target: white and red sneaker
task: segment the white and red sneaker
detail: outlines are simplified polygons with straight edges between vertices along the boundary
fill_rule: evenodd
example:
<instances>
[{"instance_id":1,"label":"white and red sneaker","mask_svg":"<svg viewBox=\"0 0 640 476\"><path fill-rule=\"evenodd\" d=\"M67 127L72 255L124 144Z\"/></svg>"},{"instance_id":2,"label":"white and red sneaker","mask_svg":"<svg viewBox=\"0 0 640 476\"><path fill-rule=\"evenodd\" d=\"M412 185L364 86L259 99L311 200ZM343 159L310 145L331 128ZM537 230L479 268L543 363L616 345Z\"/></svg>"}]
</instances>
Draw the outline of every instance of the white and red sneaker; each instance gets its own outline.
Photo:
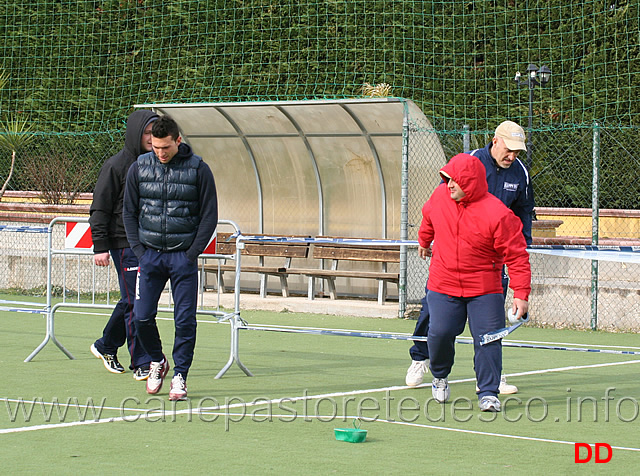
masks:
<instances>
[{"instance_id":1,"label":"white and red sneaker","mask_svg":"<svg viewBox=\"0 0 640 476\"><path fill-rule=\"evenodd\" d=\"M178 401L187 400L187 389L186 382L183 377L182 374L178 373L173 378L171 382L171 387L169 395L169 401Z\"/></svg>"},{"instance_id":2,"label":"white and red sneaker","mask_svg":"<svg viewBox=\"0 0 640 476\"><path fill-rule=\"evenodd\" d=\"M162 387L164 379L169 371L169 364L165 356L161 362L151 362L150 365L149 375L146 381L146 390L148 394L157 394Z\"/></svg>"}]
</instances>

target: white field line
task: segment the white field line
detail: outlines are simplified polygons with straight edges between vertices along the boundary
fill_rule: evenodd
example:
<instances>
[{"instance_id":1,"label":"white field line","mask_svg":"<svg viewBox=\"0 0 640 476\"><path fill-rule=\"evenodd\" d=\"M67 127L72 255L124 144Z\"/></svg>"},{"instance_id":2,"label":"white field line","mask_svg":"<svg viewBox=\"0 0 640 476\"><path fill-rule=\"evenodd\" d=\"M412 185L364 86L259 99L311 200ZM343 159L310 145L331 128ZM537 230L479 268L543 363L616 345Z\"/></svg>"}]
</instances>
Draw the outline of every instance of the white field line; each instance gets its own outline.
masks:
<instances>
[{"instance_id":1,"label":"white field line","mask_svg":"<svg viewBox=\"0 0 640 476\"><path fill-rule=\"evenodd\" d=\"M282 403L291 403L296 401L355 395L407 389L407 386L393 386L382 388L361 390L346 392L337 392L317 395L294 397L287 397L269 400L260 400L256 402L242 402L221 407L227 411L221 412L220 406L213 409L206 407L202 407L195 409L191 408L175 411L140 412L140 409L129 409L109 407L116 410L138 412L137 415L114 417L92 420L58 423L15 428L0 429L0 434L18 433L48 429L73 427L77 426L128 421L135 421L141 416L153 417L158 416L165 417L191 413L195 411L212 415L237 416L246 416L245 408L253 406L261 406ZM575 442L539 438L505 434L484 432L404 422L385 420L376 420L376 422L401 424L435 430L450 431L487 436L569 445ZM507 376L515 376L530 375L581 369L597 368L640 363L640 360L580 366L573 366L516 373ZM612 446L612 448L629 451L640 451L640 448ZM239 414L228 413L229 409L243 407L243 413ZM451 384L473 381L473 378L452 380ZM323 416L299 415L302 417L323 418ZM1 398L7 402L16 402L18 400ZM285 415L284 418L299 417L298 415Z\"/></svg>"},{"instance_id":2,"label":"white field line","mask_svg":"<svg viewBox=\"0 0 640 476\"><path fill-rule=\"evenodd\" d=\"M573 445L577 442L548 439L504 434L478 431L441 427L430 425L412 423L408 422L394 421L383 421L383 422L402 425L439 430L487 436L504 438L522 440L569 445ZM640 448L616 446L611 445L612 449L640 452Z\"/></svg>"},{"instance_id":3,"label":"white field line","mask_svg":"<svg viewBox=\"0 0 640 476\"><path fill-rule=\"evenodd\" d=\"M312 400L365 394L372 393L381 393L389 391L402 390L410 388L406 386L392 386L380 388L358 390L312 395L307 395L296 397L284 397L279 399L265 400L258 402L245 402L221 407L224 408L236 408L244 406L255 406L268 404L287 403L306 400ZM505 374L506 377L512 377L541 374L556 372L623 365L640 363L640 359L631 361L595 364L580 366L572 366L549 369L545 369L522 372L517 373ZM63 408L65 404L61 402L44 402L29 400L4 398L0 398L0 401L15 403L41 405L56 405ZM101 410L125 411L134 413L142 411L139 408L113 407L103 406ZM475 381L475 378L467 378L449 381L450 384L463 383ZM200 407L198 408L174 412L177 414L184 412L197 410L208 411L212 411L212 407ZM73 408L88 408L88 406L74 403ZM431 383L424 383L413 388L418 388L429 387ZM0 428L0 433L4 432ZM168 413L171 415L175 413Z\"/></svg>"}]
</instances>

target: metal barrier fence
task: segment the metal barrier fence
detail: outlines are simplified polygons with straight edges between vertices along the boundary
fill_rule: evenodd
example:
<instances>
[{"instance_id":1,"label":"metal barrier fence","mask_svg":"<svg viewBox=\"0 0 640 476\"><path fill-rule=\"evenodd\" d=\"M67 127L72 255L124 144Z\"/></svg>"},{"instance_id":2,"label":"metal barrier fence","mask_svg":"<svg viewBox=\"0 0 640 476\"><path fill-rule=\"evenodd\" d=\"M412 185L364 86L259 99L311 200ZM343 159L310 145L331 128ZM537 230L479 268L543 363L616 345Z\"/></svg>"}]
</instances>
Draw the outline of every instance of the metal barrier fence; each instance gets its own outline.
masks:
<instances>
[{"instance_id":1,"label":"metal barrier fence","mask_svg":"<svg viewBox=\"0 0 640 476\"><path fill-rule=\"evenodd\" d=\"M530 256L532 267L532 291L530 302L531 325L549 327L639 332L640 328L640 297L637 284L640 280L640 264L631 260L608 261L578 258L559 253L549 255L535 253ZM0 264L7 272L0 274L0 289L8 290L9 294L25 293L50 299L59 299L68 305L74 302L83 306L106 300L107 304L111 301L113 292L117 292L117 278L112 267L97 269L88 257L90 251L64 250L64 234L51 232L46 227L6 226L0 225L3 234ZM24 309L46 314L47 306L22 301ZM415 263L409 262L408 271L412 273L416 266L426 270L429 266L416 258ZM424 291L424 280L419 280L417 287L417 299L421 298ZM52 259L48 262L47 239L51 241L51 249L61 251L52 254ZM411 317L417 306L409 304L405 317ZM409 261L415 247L407 246ZM69 220L87 221L83 219L69 218Z\"/></svg>"},{"instance_id":2,"label":"metal barrier fence","mask_svg":"<svg viewBox=\"0 0 640 476\"><path fill-rule=\"evenodd\" d=\"M113 275L112 266L100 270L88 257L93 256L91 249L79 249L62 246L63 236L59 231L61 224L72 223L88 223L88 219L83 217L59 217L52 220L48 227L11 227L3 226L0 231L38 234L47 238L46 257L46 283L45 292L46 300L44 304L32 301L0 300L0 310L44 314L46 321L46 329L44 339L24 361L29 363L51 340L70 360L75 358L57 338L55 332L55 314L61 308L92 309L113 309L115 305L110 303L110 284ZM232 313L219 310L207 310L203 308L203 281L201 272L200 287L200 304L197 314L216 317L219 323L234 320L235 316L239 316L239 294L235 300L236 305ZM62 283L61 302L54 303L54 268L58 269ZM76 277L75 282L77 299L73 303L70 299L68 285L73 272ZM199 259L235 259L236 255L202 254ZM218 225L231 227L235 233L239 233L239 228L234 222L227 220L220 220ZM96 303L97 295L105 293L107 291L107 304ZM82 302L81 295L82 290L88 291L92 299L88 302ZM158 312L174 312L170 299L168 307L159 307ZM232 332L232 348L236 336ZM56 266L60 258L62 260L61 267ZM69 261L76 261L72 266ZM221 371L220 376L225 372Z\"/></svg>"},{"instance_id":3,"label":"metal barrier fence","mask_svg":"<svg viewBox=\"0 0 640 476\"><path fill-rule=\"evenodd\" d=\"M200 259L231 259L235 261L234 300L234 309L230 312L204 310L200 308L196 313L216 317L218 322L228 322L230 326L230 352L228 361L215 377L220 379L234 363L248 376L254 375L241 361L239 347L239 330L271 331L323 335L392 339L399 340L426 340L426 336L415 338L408 334L401 334L335 329L326 329L284 326L249 325L240 315L240 289L241 251L244 247L244 241L257 239L256 237L242 235L238 226L233 221L221 220L219 224L233 227L236 240L236 252L230 255L210 254L201 254ZM46 235L48 239L47 256L47 272L46 303L0 300L0 310L43 314L46 318L46 332L43 342L24 360L29 363L50 340L70 359L74 359L73 355L68 351L56 337L54 328L56 311L62 308L75 308L114 309L112 304L97 304L94 299L91 303L65 301L63 292L63 301L53 304L52 270L55 259L61 256L65 261L71 256L78 258L93 254L89 249L82 250L54 247L54 230L59 224L71 222L87 223L87 218L63 217L52 220L46 230L41 227L16 227L12 229L3 227L0 231L28 232ZM550 345L523 344L506 341L502 344L508 346L591 352L629 353L637 354L639 352L629 351L561 347ZM640 262L640 255L635 247L628 247L615 254L609 254L604 261L621 262L631 261ZM96 272L94 263L90 260L92 269L92 296L96 295ZM592 252L590 251L571 250L564 251L568 255ZM459 338L456 342L470 344L471 340L467 338ZM173 312L171 306L158 309L163 312ZM83 271L77 270L78 289ZM558 253L556 257L562 257L558 250L549 249L544 251ZM204 284L201 273L200 286L201 298ZM406 241L401 243L405 245L414 244ZM318 241L327 242L326 238ZM573 259L584 259L584 256ZM600 253L608 253L604 251L596 251ZM270 238L261 237L266 241ZM361 240L360 244L368 243ZM309 241L316 240L310 237ZM535 252L532 257L538 256Z\"/></svg>"},{"instance_id":4,"label":"metal barrier fence","mask_svg":"<svg viewBox=\"0 0 640 476\"><path fill-rule=\"evenodd\" d=\"M235 287L236 307L237 311L229 321L231 328L231 348L229 360L225 366L215 378L219 378L235 363L248 376L253 376L249 369L241 362L239 344L239 330L268 331L299 334L326 335L416 341L427 341L426 336L418 337L406 334L338 329L316 328L294 326L270 325L251 325L241 318L239 310L239 280L241 264L241 250L244 246L243 242L247 240L282 241L330 242L336 242L340 241L352 245L367 244L372 240L311 238L299 238L287 239L272 237L243 235L239 233L236 238L236 276ZM581 253L598 253L594 258L606 262L633 262L640 263L640 250L635 247L625 247L618 250L601 250L596 245L584 251L577 249L557 249L553 247L532 249L532 256L537 256L541 254L556 253L558 257L564 253L572 259L585 260ZM639 351L629 350L598 348L594 348L578 345L571 347L564 345L555 345L548 343L528 343L505 341L503 338L502 345L508 347L600 353L606 353L624 355L640 355ZM473 338L458 337L455 342L463 344L473 344ZM493 334L504 333L505 336L521 324L508 328L497 330ZM400 240L378 240L388 243L393 241L404 245L416 245L412 242Z\"/></svg>"},{"instance_id":5,"label":"metal barrier fence","mask_svg":"<svg viewBox=\"0 0 640 476\"><path fill-rule=\"evenodd\" d=\"M637 128L611 128L595 124L575 129L552 128L530 131L533 135L531 174L539 219L563 222L553 233L567 241L579 239L591 244L624 243L628 240L640 240L640 211L637 204L640 182L637 178L640 160L633 148ZM640 296L637 291L640 280L640 263L602 262L558 256L535 255L531 258L533 289L531 300L531 317L534 324L546 326L640 332ZM27 239L0 244L11 251L0 251L0 264L10 271L0 276L0 289L18 289L44 293L46 246L42 238L33 233L28 240L37 242L37 246L27 246ZM490 131L473 131L464 126L446 129L436 123L435 128L427 128L425 124L411 123L408 128L407 146L414 155L418 149L431 160L440 160L427 147L428 136L436 132L448 158L458 152L484 146L492 137ZM408 248L406 258L406 288L401 289L399 298L406 292L406 307L399 310L400 317L416 316L428 274L428 266L418 258L415 249ZM432 173L408 163L408 202L423 203L432 191L426 186L426 175ZM76 265L69 262L70 270L63 265L52 268L53 294L64 296L68 289L62 277L72 275ZM408 239L416 239L420 219L420 206L410 206L407 219ZM23 156L40 165L47 137L40 137ZM55 149L63 152L69 149L78 155L82 142L60 139ZM108 292L117 291L117 280L113 274L100 286ZM87 140L95 150L110 140L96 135ZM18 185L22 176L19 171L10 185Z\"/></svg>"}]
</instances>

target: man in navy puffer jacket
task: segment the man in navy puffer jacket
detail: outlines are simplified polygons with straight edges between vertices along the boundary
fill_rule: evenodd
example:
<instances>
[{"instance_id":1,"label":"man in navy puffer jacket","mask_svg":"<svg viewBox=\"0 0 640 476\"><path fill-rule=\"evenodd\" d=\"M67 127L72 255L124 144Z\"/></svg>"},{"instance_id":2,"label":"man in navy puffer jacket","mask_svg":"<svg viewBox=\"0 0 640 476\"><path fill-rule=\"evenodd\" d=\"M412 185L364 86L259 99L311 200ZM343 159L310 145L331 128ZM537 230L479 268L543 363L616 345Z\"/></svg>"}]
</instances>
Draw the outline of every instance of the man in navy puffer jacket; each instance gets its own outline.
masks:
<instances>
[{"instance_id":1,"label":"man in navy puffer jacket","mask_svg":"<svg viewBox=\"0 0 640 476\"><path fill-rule=\"evenodd\" d=\"M147 385L147 394L158 394L170 366L164 355L156 321L158 302L167 281L170 279L174 305L175 340L173 348L174 374L169 395L169 400L185 400L187 396L186 380L193 358L196 336L196 316L198 281L197 259L206 247L217 226L218 214L216 186L210 168L201 158L193 153L191 147L182 141L177 123L169 116L162 116L152 125L152 151L139 157L129 170L126 185L123 215L128 240L139 261L139 266L134 315L139 339L152 360Z\"/></svg>"}]
</instances>

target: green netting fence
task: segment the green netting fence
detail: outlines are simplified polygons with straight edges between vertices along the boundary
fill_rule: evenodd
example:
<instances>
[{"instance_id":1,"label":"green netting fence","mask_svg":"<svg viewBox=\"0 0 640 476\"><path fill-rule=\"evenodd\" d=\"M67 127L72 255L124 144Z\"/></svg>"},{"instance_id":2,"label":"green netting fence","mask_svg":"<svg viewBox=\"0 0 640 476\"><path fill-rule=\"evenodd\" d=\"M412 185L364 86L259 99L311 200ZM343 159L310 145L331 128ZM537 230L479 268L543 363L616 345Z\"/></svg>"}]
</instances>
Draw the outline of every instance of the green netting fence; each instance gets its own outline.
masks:
<instances>
[{"instance_id":1,"label":"green netting fence","mask_svg":"<svg viewBox=\"0 0 640 476\"><path fill-rule=\"evenodd\" d=\"M312 1L192 0L39 1L5 0L0 6L0 62L10 78L1 95L2 114L16 113L34 122L39 130L53 132L121 130L124 116L135 103L150 103L339 97L361 96L363 84L388 83L392 94L414 100L439 129L454 129L465 123L475 130L490 129L504 117L525 120L528 110L528 93L513 82L516 71L524 72L530 62L552 68L551 85L536 92L535 127L559 129L597 122L623 126L637 125L640 9L637 1L521 1L509 0L457 2L439 1L316 0Z\"/></svg>"},{"instance_id":2,"label":"green netting fence","mask_svg":"<svg viewBox=\"0 0 640 476\"><path fill-rule=\"evenodd\" d=\"M361 97L364 85L389 84L389 94L410 99L420 106L440 134L462 133L464 127L487 134L506 117L527 126L529 118L529 90L513 81L516 71L524 73L529 63L548 66L552 72L550 84L533 89L531 130L538 135L532 159L533 176L549 156L572 162L570 150L596 122L605 130L629 129L628 138L635 136L640 103L636 100L640 86L640 12L639 1L522 1L506 0L460 2L438 1L325 1L185 0L47 1L7 0L0 4L0 64L7 78L0 90L0 120L18 119L29 123L40 135L40 142L47 145L47 137L63 134L75 149L77 142L104 143L122 132L125 119L134 104L216 101L242 101ZM100 147L86 159L98 165L113 152L114 146ZM9 161L0 157L0 175L5 176ZM633 142L625 139L620 142L627 148ZM21 188L19 180L9 188Z\"/></svg>"},{"instance_id":3,"label":"green netting fence","mask_svg":"<svg viewBox=\"0 0 640 476\"><path fill-rule=\"evenodd\" d=\"M55 181L72 185L80 191L91 192L100 165L121 146L125 120L135 104L293 100L361 97L369 93L366 85L388 85L385 94L413 100L429 119L449 155L486 144L498 123L509 118L525 126L532 137L531 168L537 207L591 208L592 202L593 153L596 148L600 163L598 192L600 209L639 210L639 161L635 145L640 119L640 0L588 0L579 2L554 0L437 1L361 0L111 0L101 1L5 0L0 5L0 136L5 135L9 121L30 125L34 139L19 150L10 190L37 190L51 164L62 164ZM517 71L524 75L529 64L551 68L551 82L532 90L513 81ZM627 225L607 231L603 238L638 238L638 229ZM10 167L11 154L0 147L0 177L3 183ZM594 129L600 136L594 150Z\"/></svg>"}]
</instances>

